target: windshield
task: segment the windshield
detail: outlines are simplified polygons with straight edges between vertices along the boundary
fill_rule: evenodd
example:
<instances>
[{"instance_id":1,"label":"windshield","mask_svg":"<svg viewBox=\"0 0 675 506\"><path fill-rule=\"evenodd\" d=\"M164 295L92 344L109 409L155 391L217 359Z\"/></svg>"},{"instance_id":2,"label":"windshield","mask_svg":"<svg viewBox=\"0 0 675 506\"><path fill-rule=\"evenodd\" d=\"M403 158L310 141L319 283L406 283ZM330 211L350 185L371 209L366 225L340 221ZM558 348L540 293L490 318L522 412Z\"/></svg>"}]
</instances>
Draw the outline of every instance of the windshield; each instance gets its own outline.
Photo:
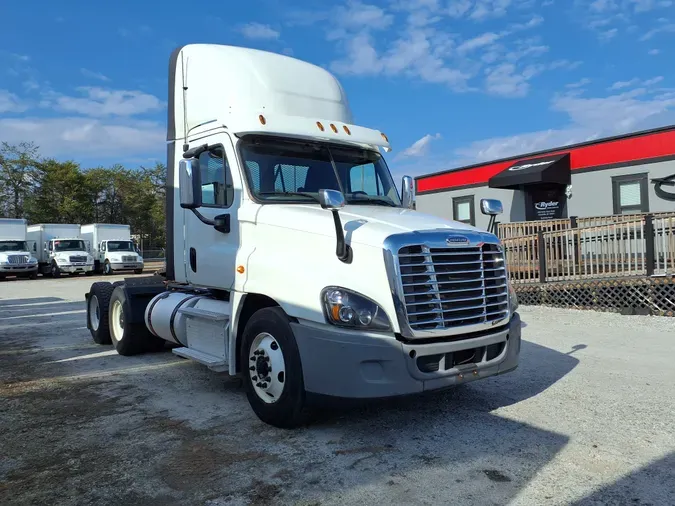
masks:
<instances>
[{"instance_id":1,"label":"windshield","mask_svg":"<svg viewBox=\"0 0 675 506\"><path fill-rule=\"evenodd\" d=\"M117 251L128 252L135 252L134 244L130 241L108 241L107 246L108 251L113 252Z\"/></svg>"},{"instance_id":2,"label":"windshield","mask_svg":"<svg viewBox=\"0 0 675 506\"><path fill-rule=\"evenodd\" d=\"M54 251L84 251L85 249L84 242L80 240L55 240L54 243Z\"/></svg>"},{"instance_id":3,"label":"windshield","mask_svg":"<svg viewBox=\"0 0 675 506\"><path fill-rule=\"evenodd\" d=\"M26 241L0 241L0 252L23 251L28 251L28 247Z\"/></svg>"},{"instance_id":4,"label":"windshield","mask_svg":"<svg viewBox=\"0 0 675 506\"><path fill-rule=\"evenodd\" d=\"M331 145L324 143L260 137L242 139L240 147L250 191L257 200L271 202L317 202L320 189L341 190L348 204L401 206L400 198L384 160L378 152L349 146Z\"/></svg>"}]
</instances>

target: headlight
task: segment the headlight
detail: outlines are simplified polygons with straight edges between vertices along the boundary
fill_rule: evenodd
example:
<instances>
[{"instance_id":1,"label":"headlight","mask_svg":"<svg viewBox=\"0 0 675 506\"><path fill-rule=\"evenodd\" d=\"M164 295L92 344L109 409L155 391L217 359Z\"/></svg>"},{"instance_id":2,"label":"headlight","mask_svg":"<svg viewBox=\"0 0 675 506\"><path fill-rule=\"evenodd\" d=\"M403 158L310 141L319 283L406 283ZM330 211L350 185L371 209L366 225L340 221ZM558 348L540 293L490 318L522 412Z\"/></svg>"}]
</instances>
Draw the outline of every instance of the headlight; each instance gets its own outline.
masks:
<instances>
[{"instance_id":1,"label":"headlight","mask_svg":"<svg viewBox=\"0 0 675 506\"><path fill-rule=\"evenodd\" d=\"M343 327L385 331L391 330L391 324L383 309L371 300L364 296L340 287L331 286L324 289L321 295L325 316L328 322L337 326Z\"/></svg>"},{"instance_id":2,"label":"headlight","mask_svg":"<svg viewBox=\"0 0 675 506\"><path fill-rule=\"evenodd\" d=\"M512 285L509 281L508 285L509 293L509 297L510 311L512 312L516 311L519 305L516 293Z\"/></svg>"},{"instance_id":3,"label":"headlight","mask_svg":"<svg viewBox=\"0 0 675 506\"><path fill-rule=\"evenodd\" d=\"M55 258L57 264L65 264L69 263L69 259L60 257Z\"/></svg>"},{"instance_id":4,"label":"headlight","mask_svg":"<svg viewBox=\"0 0 675 506\"><path fill-rule=\"evenodd\" d=\"M30 257L28 261L29 264L37 264L38 262L37 258L33 257Z\"/></svg>"},{"instance_id":5,"label":"headlight","mask_svg":"<svg viewBox=\"0 0 675 506\"><path fill-rule=\"evenodd\" d=\"M0 261L0 265L5 265L9 264L8 260L5 258L1 258Z\"/></svg>"}]
</instances>

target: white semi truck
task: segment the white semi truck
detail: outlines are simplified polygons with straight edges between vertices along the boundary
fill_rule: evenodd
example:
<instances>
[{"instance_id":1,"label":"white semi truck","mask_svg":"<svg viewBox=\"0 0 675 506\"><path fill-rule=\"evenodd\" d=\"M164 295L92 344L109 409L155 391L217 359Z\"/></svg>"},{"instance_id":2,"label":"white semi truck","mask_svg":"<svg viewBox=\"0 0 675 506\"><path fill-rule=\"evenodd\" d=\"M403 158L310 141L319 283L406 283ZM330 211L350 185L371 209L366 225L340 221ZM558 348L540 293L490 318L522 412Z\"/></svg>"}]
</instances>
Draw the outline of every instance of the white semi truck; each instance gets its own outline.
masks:
<instances>
[{"instance_id":1,"label":"white semi truck","mask_svg":"<svg viewBox=\"0 0 675 506\"><path fill-rule=\"evenodd\" d=\"M91 276L94 272L94 259L88 251L89 247L80 234L80 224L60 224L52 223L50 224L36 224L27 226L27 236L34 244L34 251L39 262L39 269L42 274L58 278L64 273L72 275L83 273Z\"/></svg>"},{"instance_id":2,"label":"white semi truck","mask_svg":"<svg viewBox=\"0 0 675 506\"><path fill-rule=\"evenodd\" d=\"M27 223L25 219L12 219L4 218L0 220L0 280L9 276L26 277L33 279L37 278L38 270L38 260L30 253L30 247L27 240Z\"/></svg>"},{"instance_id":3,"label":"white semi truck","mask_svg":"<svg viewBox=\"0 0 675 506\"><path fill-rule=\"evenodd\" d=\"M277 427L295 427L304 420L305 409L319 398L381 398L447 388L515 370L519 360L521 329L515 296L509 285L502 244L493 233L414 211L413 179L404 175L400 196L380 150L391 150L385 133L354 124L345 93L337 79L323 68L286 56L247 48L192 43L173 51L169 67L167 181L166 203L167 253L165 275L128 278L118 283L94 283L86 295L88 327L96 343L113 343L119 355L130 355L163 347L168 340L175 354L241 377L250 405L260 419ZM483 200L480 209L493 217L502 211L500 201Z\"/></svg>"},{"instance_id":4,"label":"white semi truck","mask_svg":"<svg viewBox=\"0 0 675 506\"><path fill-rule=\"evenodd\" d=\"M120 224L95 223L81 226L81 237L91 245L95 265L94 269L97 273L102 272L107 275L112 274L117 271L132 271L137 274L142 274L144 266L144 261L131 237L130 225Z\"/></svg>"}]
</instances>

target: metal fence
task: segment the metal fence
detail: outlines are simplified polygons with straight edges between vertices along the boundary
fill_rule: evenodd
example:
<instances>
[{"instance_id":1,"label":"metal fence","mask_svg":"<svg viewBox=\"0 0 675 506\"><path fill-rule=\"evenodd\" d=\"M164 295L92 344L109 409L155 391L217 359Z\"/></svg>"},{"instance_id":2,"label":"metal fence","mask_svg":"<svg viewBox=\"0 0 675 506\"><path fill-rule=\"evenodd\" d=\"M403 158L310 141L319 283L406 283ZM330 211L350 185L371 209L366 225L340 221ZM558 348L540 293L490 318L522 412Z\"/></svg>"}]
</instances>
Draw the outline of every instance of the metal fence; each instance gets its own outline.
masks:
<instances>
[{"instance_id":1,"label":"metal fence","mask_svg":"<svg viewBox=\"0 0 675 506\"><path fill-rule=\"evenodd\" d=\"M588 279L619 278L638 276L675 275L675 213L659 213L659 215L637 215L631 220L618 219L614 221L608 219L603 225L569 228L547 231L543 227L535 234L502 239L511 281L516 284L539 283ZM589 219L588 223L595 223Z\"/></svg>"}]
</instances>

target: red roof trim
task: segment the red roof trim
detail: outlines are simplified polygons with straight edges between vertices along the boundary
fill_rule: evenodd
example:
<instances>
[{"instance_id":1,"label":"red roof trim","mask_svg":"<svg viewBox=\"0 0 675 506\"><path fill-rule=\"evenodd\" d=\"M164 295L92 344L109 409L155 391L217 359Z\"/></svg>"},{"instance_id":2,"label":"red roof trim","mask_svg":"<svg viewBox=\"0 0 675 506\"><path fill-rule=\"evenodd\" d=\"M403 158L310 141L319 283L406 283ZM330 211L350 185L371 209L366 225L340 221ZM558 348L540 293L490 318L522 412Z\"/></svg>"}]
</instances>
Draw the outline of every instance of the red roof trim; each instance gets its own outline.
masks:
<instances>
[{"instance_id":1,"label":"red roof trim","mask_svg":"<svg viewBox=\"0 0 675 506\"><path fill-rule=\"evenodd\" d=\"M512 165L514 161L539 156L558 154L569 152L572 171L590 168L596 166L601 166L675 155L675 126L666 128L617 138L606 139L574 146L564 147L549 151L515 157L481 165L476 165L452 171L422 176L416 179L416 191L420 193L437 191L470 185L484 185L494 175Z\"/></svg>"}]
</instances>

